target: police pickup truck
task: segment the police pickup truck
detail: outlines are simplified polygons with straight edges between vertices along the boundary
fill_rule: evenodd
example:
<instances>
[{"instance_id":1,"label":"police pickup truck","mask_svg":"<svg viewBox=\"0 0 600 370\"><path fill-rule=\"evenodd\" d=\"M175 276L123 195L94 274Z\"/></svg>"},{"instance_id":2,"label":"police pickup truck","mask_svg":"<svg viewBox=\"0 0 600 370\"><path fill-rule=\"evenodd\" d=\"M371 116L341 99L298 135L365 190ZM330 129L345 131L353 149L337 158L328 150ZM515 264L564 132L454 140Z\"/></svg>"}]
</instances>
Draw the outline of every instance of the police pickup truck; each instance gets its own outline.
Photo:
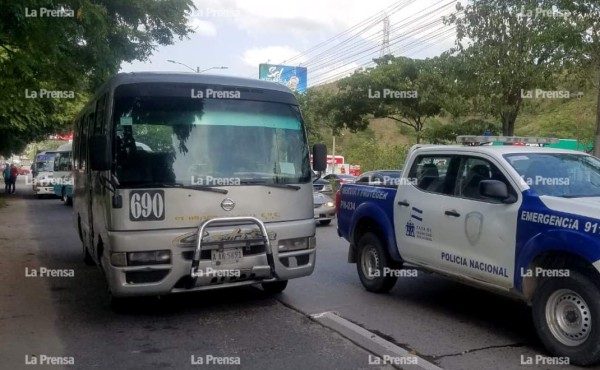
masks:
<instances>
[{"instance_id":1,"label":"police pickup truck","mask_svg":"<svg viewBox=\"0 0 600 370\"><path fill-rule=\"evenodd\" d=\"M338 211L338 234L350 242L348 261L356 264L359 278L366 289L373 292L388 292L404 272L419 269L438 273L474 286L517 297L532 306L534 326L547 349L556 356L567 357L572 364L587 365L600 362L600 160L585 153L544 147L557 139L537 138L460 136L461 146L414 146L409 152L401 179L393 186L384 184L377 186L344 184L335 198ZM493 143L524 143L528 145L488 145Z\"/></svg>"}]
</instances>

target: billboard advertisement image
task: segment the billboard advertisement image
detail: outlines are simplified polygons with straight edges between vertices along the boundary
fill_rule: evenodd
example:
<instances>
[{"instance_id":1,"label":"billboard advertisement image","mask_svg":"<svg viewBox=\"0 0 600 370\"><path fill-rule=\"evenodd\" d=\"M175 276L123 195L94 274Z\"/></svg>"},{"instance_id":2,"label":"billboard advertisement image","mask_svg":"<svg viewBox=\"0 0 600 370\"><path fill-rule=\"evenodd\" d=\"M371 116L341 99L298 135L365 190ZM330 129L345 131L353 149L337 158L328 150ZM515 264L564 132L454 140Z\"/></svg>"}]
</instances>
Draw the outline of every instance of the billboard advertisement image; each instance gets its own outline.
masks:
<instances>
[{"instance_id":1,"label":"billboard advertisement image","mask_svg":"<svg viewBox=\"0 0 600 370\"><path fill-rule=\"evenodd\" d=\"M292 90L303 94L307 88L307 70L305 67L265 64L259 64L259 79L262 80L277 82L286 86Z\"/></svg>"}]
</instances>

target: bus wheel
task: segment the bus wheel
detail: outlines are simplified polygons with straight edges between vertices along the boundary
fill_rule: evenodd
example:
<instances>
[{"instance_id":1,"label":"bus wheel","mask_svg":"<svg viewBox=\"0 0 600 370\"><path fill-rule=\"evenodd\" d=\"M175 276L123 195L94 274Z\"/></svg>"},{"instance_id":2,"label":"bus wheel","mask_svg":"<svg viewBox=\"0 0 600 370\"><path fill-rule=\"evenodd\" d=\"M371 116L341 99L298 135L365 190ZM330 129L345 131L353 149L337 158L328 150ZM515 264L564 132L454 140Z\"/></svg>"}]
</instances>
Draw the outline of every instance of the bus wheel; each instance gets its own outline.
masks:
<instances>
[{"instance_id":1,"label":"bus wheel","mask_svg":"<svg viewBox=\"0 0 600 370\"><path fill-rule=\"evenodd\" d=\"M72 200L66 194L66 189L63 188L61 194L61 198L64 204L68 206L70 206L72 204Z\"/></svg>"},{"instance_id":2,"label":"bus wheel","mask_svg":"<svg viewBox=\"0 0 600 370\"><path fill-rule=\"evenodd\" d=\"M261 284L264 291L270 294L276 294L281 293L287 286L288 282L287 280L283 280L281 281L269 282Z\"/></svg>"},{"instance_id":3,"label":"bus wheel","mask_svg":"<svg viewBox=\"0 0 600 370\"><path fill-rule=\"evenodd\" d=\"M570 277L549 278L542 281L537 289L533 298L533 320L538 335L545 346L550 352L556 355L569 358L570 363L580 365L591 365L600 362L600 331L598 327L593 327L600 325L600 288L588 277L576 271L570 270Z\"/></svg>"},{"instance_id":4,"label":"bus wheel","mask_svg":"<svg viewBox=\"0 0 600 370\"><path fill-rule=\"evenodd\" d=\"M85 265L91 266L95 265L95 261L93 259L91 255L85 246L84 244L83 246L83 258Z\"/></svg>"},{"instance_id":5,"label":"bus wheel","mask_svg":"<svg viewBox=\"0 0 600 370\"><path fill-rule=\"evenodd\" d=\"M393 268L393 262L388 256L381 241L377 235L368 231L359 239L357 247L358 251L357 269L360 280L364 287L370 292L385 293L392 289L397 280L397 277L389 274L386 268Z\"/></svg>"}]
</instances>

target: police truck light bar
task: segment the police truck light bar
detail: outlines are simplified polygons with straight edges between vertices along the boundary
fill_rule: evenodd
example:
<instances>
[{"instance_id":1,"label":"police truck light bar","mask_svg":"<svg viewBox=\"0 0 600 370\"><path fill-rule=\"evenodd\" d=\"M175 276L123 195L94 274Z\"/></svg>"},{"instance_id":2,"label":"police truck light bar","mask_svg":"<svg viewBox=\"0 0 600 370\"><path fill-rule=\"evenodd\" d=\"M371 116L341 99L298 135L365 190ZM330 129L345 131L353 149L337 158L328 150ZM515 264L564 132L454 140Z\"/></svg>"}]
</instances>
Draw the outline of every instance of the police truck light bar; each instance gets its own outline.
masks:
<instances>
[{"instance_id":1,"label":"police truck light bar","mask_svg":"<svg viewBox=\"0 0 600 370\"><path fill-rule=\"evenodd\" d=\"M559 142L558 138L529 137L505 136L484 136L466 135L457 136L457 142L464 144L485 143L489 143L496 142L514 144L518 143L533 144L554 144Z\"/></svg>"}]
</instances>

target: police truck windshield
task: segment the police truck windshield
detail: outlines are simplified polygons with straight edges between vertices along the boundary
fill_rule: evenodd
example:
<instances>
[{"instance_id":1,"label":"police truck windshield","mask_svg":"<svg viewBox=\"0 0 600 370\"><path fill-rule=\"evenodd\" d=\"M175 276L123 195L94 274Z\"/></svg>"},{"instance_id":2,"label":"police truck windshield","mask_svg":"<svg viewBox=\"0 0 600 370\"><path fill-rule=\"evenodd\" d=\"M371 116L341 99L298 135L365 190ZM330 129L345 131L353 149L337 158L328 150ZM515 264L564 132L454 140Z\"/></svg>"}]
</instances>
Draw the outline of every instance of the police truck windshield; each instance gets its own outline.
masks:
<instances>
[{"instance_id":1,"label":"police truck windshield","mask_svg":"<svg viewBox=\"0 0 600 370\"><path fill-rule=\"evenodd\" d=\"M301 116L297 107L283 103L230 99L192 99L188 96L152 97L124 97L115 99L113 122L115 129L115 146L114 151L117 177L122 186L134 186L138 184L169 184L217 186L233 186L245 184L306 183L310 181L310 165L308 159L308 148Z\"/></svg>"},{"instance_id":2,"label":"police truck windshield","mask_svg":"<svg viewBox=\"0 0 600 370\"><path fill-rule=\"evenodd\" d=\"M545 195L573 198L586 197L600 197L600 161L594 157L576 154L556 153L522 153L505 155L510 164L515 168L523 180L540 196Z\"/></svg>"}]
</instances>

